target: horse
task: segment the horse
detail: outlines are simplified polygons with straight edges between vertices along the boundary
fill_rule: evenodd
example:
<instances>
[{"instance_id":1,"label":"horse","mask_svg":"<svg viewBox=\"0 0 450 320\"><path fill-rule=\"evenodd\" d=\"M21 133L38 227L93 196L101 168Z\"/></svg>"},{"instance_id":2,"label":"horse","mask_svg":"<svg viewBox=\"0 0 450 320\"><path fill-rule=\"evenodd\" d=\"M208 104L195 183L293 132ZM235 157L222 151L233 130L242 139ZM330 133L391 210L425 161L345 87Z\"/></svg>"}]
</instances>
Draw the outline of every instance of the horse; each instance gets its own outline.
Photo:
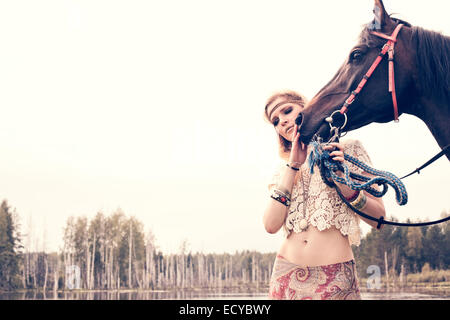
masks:
<instances>
[{"instance_id":1,"label":"horse","mask_svg":"<svg viewBox=\"0 0 450 320\"><path fill-rule=\"evenodd\" d=\"M330 138L330 123L334 121L333 126L342 128L342 132L358 129L373 122L384 123L394 120L398 122L398 116L405 113L418 117L425 123L442 150L450 144L450 51L450 37L412 25L405 21L387 15L382 0L374 0L374 19L363 28L357 43L350 51L348 57L334 76L311 100L299 116L301 142L308 144L316 135L325 140ZM446 156L450 161L450 149L447 147ZM376 67L374 61L379 61ZM344 120L341 115L346 115Z\"/></svg>"}]
</instances>

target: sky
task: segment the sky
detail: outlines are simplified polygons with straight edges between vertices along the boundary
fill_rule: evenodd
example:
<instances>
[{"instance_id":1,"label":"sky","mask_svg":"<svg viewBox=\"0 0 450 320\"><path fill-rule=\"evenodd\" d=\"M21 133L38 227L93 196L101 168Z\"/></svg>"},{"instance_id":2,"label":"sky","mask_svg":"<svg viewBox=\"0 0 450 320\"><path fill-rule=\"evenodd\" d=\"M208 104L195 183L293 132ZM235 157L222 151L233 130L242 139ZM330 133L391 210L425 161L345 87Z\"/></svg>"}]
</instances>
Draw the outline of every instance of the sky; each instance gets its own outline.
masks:
<instances>
[{"instance_id":1,"label":"sky","mask_svg":"<svg viewBox=\"0 0 450 320\"><path fill-rule=\"evenodd\" d=\"M323 1L300 1L212 0L126 1L25 0L21 1L0 1L0 105L2 124L0 128L0 194L19 215L22 233L32 232L35 248L51 251L62 248L63 229L69 216L86 216L91 220L99 211L109 216L120 207L127 216L136 216L155 236L157 245L165 253L177 252L184 240L193 252L232 252L246 250L273 252L279 249L283 236L282 232L272 235L265 232L262 222L263 212L268 200L267 185L279 160L274 130L263 118L264 103L272 93L285 89L297 90L310 99L333 76L355 43L362 26L372 20L373 0ZM376 167L401 176L421 165L440 150L424 123L412 116L402 115L399 123L373 124L349 133L346 137L361 140ZM448 160L442 158L421 173L404 180L410 201L404 207L397 206L392 188L384 198L387 215L401 219L438 219L442 211L450 210L447 184L450 180ZM450 35L449 3L442 0L415 1L392 0L384 2L387 11L411 24ZM360 222L365 235L371 228Z\"/></svg>"}]
</instances>

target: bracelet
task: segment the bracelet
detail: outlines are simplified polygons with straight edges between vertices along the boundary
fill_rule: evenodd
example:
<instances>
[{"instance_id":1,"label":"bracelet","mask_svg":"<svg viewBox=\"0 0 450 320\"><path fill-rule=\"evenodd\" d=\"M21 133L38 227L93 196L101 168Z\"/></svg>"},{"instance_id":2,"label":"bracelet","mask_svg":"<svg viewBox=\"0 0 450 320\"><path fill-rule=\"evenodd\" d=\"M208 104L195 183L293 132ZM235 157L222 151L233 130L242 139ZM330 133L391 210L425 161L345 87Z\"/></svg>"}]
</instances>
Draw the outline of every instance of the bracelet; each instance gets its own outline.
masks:
<instances>
[{"instance_id":1,"label":"bracelet","mask_svg":"<svg viewBox=\"0 0 450 320\"><path fill-rule=\"evenodd\" d=\"M367 198L363 192L360 192L357 198L353 202L349 203L358 210L362 210L365 206L367 202Z\"/></svg>"},{"instance_id":2,"label":"bracelet","mask_svg":"<svg viewBox=\"0 0 450 320\"><path fill-rule=\"evenodd\" d=\"M363 193L359 193L358 197L353 201L349 203L352 205L352 206L359 210L358 208L360 205L361 200L362 202L362 198L364 194Z\"/></svg>"},{"instance_id":3,"label":"bracelet","mask_svg":"<svg viewBox=\"0 0 450 320\"><path fill-rule=\"evenodd\" d=\"M294 167L290 166L287 162L286 166L296 171L299 171L299 168Z\"/></svg>"},{"instance_id":4,"label":"bracelet","mask_svg":"<svg viewBox=\"0 0 450 320\"><path fill-rule=\"evenodd\" d=\"M289 191L288 193L286 193L283 191L275 188L274 190L273 188L273 193L277 193L276 194L287 198L288 201L292 200L290 199L290 195Z\"/></svg>"},{"instance_id":5,"label":"bracelet","mask_svg":"<svg viewBox=\"0 0 450 320\"><path fill-rule=\"evenodd\" d=\"M356 190L351 196L347 197L345 197L346 200L350 202L352 202L356 200L359 195L361 191Z\"/></svg>"},{"instance_id":6,"label":"bracelet","mask_svg":"<svg viewBox=\"0 0 450 320\"><path fill-rule=\"evenodd\" d=\"M279 185L277 185L276 189L274 189L282 193L288 197L289 199L291 198L291 194L290 191L289 191L285 188Z\"/></svg>"},{"instance_id":7,"label":"bracelet","mask_svg":"<svg viewBox=\"0 0 450 320\"><path fill-rule=\"evenodd\" d=\"M357 210L363 210L365 207L367 202L367 198L365 194L363 193L362 192L363 196L361 202L359 206L359 209Z\"/></svg>"},{"instance_id":8,"label":"bracelet","mask_svg":"<svg viewBox=\"0 0 450 320\"><path fill-rule=\"evenodd\" d=\"M287 207L289 207L291 202L289 197L282 192L276 189L275 189L272 191L271 198L281 203Z\"/></svg>"},{"instance_id":9,"label":"bracelet","mask_svg":"<svg viewBox=\"0 0 450 320\"><path fill-rule=\"evenodd\" d=\"M294 161L292 161L291 160L290 165L295 165L293 166L299 167L303 164L302 163Z\"/></svg>"}]
</instances>

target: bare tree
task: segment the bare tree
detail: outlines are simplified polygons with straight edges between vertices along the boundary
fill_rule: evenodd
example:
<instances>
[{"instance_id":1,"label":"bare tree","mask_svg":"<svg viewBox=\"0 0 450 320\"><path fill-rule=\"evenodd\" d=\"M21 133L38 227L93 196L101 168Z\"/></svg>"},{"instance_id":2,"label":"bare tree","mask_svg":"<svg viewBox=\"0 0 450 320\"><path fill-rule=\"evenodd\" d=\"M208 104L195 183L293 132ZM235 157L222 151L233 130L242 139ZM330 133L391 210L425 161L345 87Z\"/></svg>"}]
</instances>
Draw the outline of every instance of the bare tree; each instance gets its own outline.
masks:
<instances>
[{"instance_id":1,"label":"bare tree","mask_svg":"<svg viewBox=\"0 0 450 320\"><path fill-rule=\"evenodd\" d=\"M130 288L132 287L131 268L132 246L132 221L130 218L129 227L129 259L128 276L128 287Z\"/></svg>"},{"instance_id":2,"label":"bare tree","mask_svg":"<svg viewBox=\"0 0 450 320\"><path fill-rule=\"evenodd\" d=\"M389 288L389 271L388 266L387 251L384 251L385 270L386 280L386 284L388 290Z\"/></svg>"}]
</instances>

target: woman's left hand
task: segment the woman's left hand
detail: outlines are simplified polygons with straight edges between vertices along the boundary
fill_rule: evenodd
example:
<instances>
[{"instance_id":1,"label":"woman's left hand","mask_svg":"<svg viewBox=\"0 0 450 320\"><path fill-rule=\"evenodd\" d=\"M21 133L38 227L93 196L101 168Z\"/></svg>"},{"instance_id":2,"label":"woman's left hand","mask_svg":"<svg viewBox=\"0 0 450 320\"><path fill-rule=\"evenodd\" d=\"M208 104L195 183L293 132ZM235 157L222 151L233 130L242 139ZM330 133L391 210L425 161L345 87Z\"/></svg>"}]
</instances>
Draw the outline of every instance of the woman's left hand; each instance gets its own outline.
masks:
<instances>
[{"instance_id":1,"label":"woman's left hand","mask_svg":"<svg viewBox=\"0 0 450 320\"><path fill-rule=\"evenodd\" d=\"M328 144L323 147L324 150L332 150L336 147L338 149L331 152L330 151L330 156L332 160L338 161L342 163L344 162L344 148L342 144L340 143L333 142ZM337 176L341 177L343 176L343 172L339 170L335 172Z\"/></svg>"},{"instance_id":2,"label":"woman's left hand","mask_svg":"<svg viewBox=\"0 0 450 320\"><path fill-rule=\"evenodd\" d=\"M335 146L338 150L337 150L330 152L330 157L332 157L332 160L338 161L343 163L344 161L344 148L342 144L334 142L335 143L331 143L323 147L324 150L330 150L334 149Z\"/></svg>"}]
</instances>

